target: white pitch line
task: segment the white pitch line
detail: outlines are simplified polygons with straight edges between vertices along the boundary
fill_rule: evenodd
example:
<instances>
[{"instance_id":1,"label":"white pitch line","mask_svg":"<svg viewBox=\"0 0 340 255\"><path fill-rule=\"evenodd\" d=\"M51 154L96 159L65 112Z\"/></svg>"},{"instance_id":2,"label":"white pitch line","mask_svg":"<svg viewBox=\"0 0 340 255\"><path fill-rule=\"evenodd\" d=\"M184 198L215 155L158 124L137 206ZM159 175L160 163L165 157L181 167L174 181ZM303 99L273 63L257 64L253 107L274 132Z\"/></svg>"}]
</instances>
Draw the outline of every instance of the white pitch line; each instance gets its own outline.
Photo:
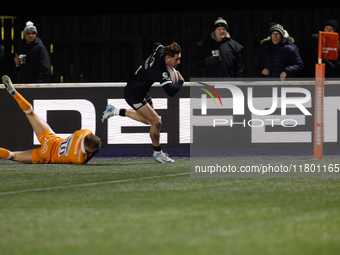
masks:
<instances>
[{"instance_id":1,"label":"white pitch line","mask_svg":"<svg viewBox=\"0 0 340 255\"><path fill-rule=\"evenodd\" d=\"M154 176L144 177L140 178L130 179L117 180L101 182L88 183L72 185L65 186L61 186L42 188L30 189L24 190L12 191L4 192L0 192L0 195L8 195L15 194L32 192L45 191L60 189L72 188L81 187L92 186L96 185L109 184L124 182L134 181L152 179L158 178L169 177L184 175L190 174L190 171L186 173L170 174L166 175Z\"/></svg>"}]
</instances>

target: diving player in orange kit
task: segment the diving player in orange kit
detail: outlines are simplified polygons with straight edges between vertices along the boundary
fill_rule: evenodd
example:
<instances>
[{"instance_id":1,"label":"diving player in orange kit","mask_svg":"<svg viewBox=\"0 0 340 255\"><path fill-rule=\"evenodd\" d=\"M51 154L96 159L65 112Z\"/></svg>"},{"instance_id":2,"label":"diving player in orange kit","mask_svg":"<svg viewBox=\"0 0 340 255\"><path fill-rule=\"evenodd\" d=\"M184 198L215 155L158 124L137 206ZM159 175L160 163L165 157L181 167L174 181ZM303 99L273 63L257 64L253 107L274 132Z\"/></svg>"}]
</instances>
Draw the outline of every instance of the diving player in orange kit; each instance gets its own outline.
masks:
<instances>
[{"instance_id":1,"label":"diving player in orange kit","mask_svg":"<svg viewBox=\"0 0 340 255\"><path fill-rule=\"evenodd\" d=\"M99 137L93 134L90 130L84 129L74 132L71 136L66 139L63 139L55 136L50 126L35 113L30 103L17 92L8 76L3 75L2 80L8 91L18 103L20 107L25 113L38 139L41 144L40 148L24 151L12 152L4 148L0 148L0 158L16 161L23 163L64 163L83 164L88 162L99 150L101 146L101 141Z\"/></svg>"}]
</instances>

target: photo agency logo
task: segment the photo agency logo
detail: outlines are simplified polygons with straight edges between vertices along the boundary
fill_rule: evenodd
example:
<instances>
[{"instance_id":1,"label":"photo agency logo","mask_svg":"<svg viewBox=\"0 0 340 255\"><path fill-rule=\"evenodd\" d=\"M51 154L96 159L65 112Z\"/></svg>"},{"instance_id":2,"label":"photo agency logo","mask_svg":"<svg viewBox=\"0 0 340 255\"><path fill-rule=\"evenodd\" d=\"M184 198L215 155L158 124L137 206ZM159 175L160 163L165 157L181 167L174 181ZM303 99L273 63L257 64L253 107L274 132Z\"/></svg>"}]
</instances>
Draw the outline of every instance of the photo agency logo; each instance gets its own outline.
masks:
<instances>
[{"instance_id":1,"label":"photo agency logo","mask_svg":"<svg viewBox=\"0 0 340 255\"><path fill-rule=\"evenodd\" d=\"M212 99L214 103L216 107L217 105L216 101L215 99L211 92L207 89L209 89L216 95L219 100L221 106L223 106L221 99L219 95L215 89L211 86L207 84L203 83L200 83L206 87L206 88L197 87L200 89L206 93L206 94L202 94L201 99L202 101L201 105L202 105L201 109L202 115L207 115L207 93Z\"/></svg>"},{"instance_id":2,"label":"photo agency logo","mask_svg":"<svg viewBox=\"0 0 340 255\"><path fill-rule=\"evenodd\" d=\"M199 91L203 91L200 96L200 115L210 121L210 126L215 127L221 126L236 127L250 127L254 128L268 126L274 127L279 125L283 127L295 127L300 124L296 118L292 118L287 113L288 108L294 108L298 110L300 115L309 116L313 115L306 109L311 106L311 92L305 88L293 86L279 86L272 83L262 82L261 85L247 85L249 82L240 83L236 85L231 82L217 82L215 83L199 82L197 87ZM232 109L232 115L220 114L209 114L209 111L214 112L214 110L221 110L224 109ZM237 116L244 116L243 119L236 121L233 118ZM254 96L255 92L257 96Z\"/></svg>"}]
</instances>

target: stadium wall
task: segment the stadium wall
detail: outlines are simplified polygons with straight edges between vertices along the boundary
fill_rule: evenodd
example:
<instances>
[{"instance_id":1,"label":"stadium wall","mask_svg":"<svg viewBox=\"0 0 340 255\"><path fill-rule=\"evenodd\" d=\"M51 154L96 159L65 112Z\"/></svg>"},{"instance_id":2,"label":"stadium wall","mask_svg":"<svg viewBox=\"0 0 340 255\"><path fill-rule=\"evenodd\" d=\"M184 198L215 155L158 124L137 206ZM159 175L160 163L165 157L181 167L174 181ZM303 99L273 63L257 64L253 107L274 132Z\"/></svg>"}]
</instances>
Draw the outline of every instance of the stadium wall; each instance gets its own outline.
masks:
<instances>
[{"instance_id":1,"label":"stadium wall","mask_svg":"<svg viewBox=\"0 0 340 255\"><path fill-rule=\"evenodd\" d=\"M37 114L47 121L55 132L61 137L66 137L77 129L87 128L93 131L102 139L103 145L99 155L148 155L152 153L149 135L149 127L125 117L116 116L103 123L101 121L102 113L108 103L121 107L128 107L123 98L124 83L102 83L96 84L88 83L76 84L65 84L15 85L23 96L33 105ZM280 125L270 126L271 122L267 122L265 126L259 128L259 121L253 121L249 126L248 121L260 117L252 115L246 106L247 100L245 100L245 116L234 116L235 127L220 126L213 129L214 137L221 132L217 140L225 145L224 150L225 154L313 154L313 116L304 116L299 109L287 108L287 119L297 119L298 123L296 127L287 129ZM190 145L191 139L201 139L207 149L212 144L209 136L212 130L207 130L205 126L190 121L195 115L199 117L201 111L190 108L192 86L183 86L180 92L173 98L168 98L159 85L154 85L151 94L155 108L162 119L161 141L163 149L169 154L186 155L190 154ZM0 127L1 137L0 146L14 150L21 150L34 148L39 146L28 121L16 103L4 89L0 89L0 102L2 123ZM324 154L339 154L340 150L338 135L340 131L338 123L340 104L340 83L325 86L325 133ZM272 88L268 86L254 86L254 97L271 99L272 94ZM304 88L311 92L312 98L304 107L314 115L314 86L312 82L293 86ZM208 114L218 114L220 119L225 115L232 115L232 106L219 109L208 109ZM220 93L222 100L231 100L232 96L229 92ZM281 119L279 106L270 118ZM249 85L245 84L240 87L246 98ZM277 85L279 93L283 85ZM245 119L246 125L242 124Z\"/></svg>"}]
</instances>

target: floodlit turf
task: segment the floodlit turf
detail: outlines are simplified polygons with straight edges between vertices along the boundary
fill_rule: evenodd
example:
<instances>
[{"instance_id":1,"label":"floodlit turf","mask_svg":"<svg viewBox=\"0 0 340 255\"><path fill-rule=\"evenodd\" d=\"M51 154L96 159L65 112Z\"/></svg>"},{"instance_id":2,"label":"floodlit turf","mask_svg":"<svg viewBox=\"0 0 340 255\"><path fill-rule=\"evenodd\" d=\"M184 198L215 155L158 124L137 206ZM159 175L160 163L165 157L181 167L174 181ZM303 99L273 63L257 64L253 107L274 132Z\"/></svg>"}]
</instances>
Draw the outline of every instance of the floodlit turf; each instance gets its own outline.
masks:
<instances>
[{"instance_id":1,"label":"floodlit turf","mask_svg":"<svg viewBox=\"0 0 340 255\"><path fill-rule=\"evenodd\" d=\"M316 254L339 254L340 246L340 179L271 178L221 179L190 178L190 160L179 160L174 164L160 164L149 161L132 159L120 161L114 160L94 160L85 165L26 165L10 162L0 161L0 255L27 254L64 254L177 254ZM254 159L231 159L232 164L254 164ZM328 164L340 163L337 158L317 162ZM261 159L273 163L275 159Z\"/></svg>"}]
</instances>

